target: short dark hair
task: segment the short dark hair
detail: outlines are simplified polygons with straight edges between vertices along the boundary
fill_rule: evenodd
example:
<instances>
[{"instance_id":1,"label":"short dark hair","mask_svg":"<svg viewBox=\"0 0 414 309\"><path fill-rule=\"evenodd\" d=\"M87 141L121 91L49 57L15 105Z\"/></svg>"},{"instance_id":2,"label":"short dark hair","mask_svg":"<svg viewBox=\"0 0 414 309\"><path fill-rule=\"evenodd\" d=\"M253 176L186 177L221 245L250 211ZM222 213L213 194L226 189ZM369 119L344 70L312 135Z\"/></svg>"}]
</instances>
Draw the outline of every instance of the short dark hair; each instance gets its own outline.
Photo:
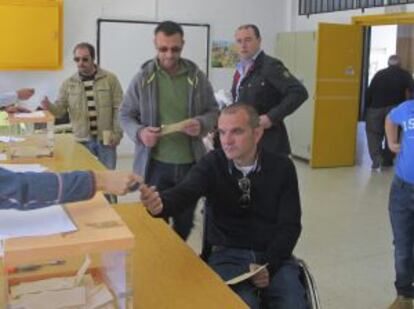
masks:
<instances>
[{"instance_id":1,"label":"short dark hair","mask_svg":"<svg viewBox=\"0 0 414 309\"><path fill-rule=\"evenodd\" d=\"M77 43L73 50L73 52L74 54L77 49L88 49L90 55L93 60L95 59L95 49L93 45L89 43L85 42Z\"/></svg>"},{"instance_id":2,"label":"short dark hair","mask_svg":"<svg viewBox=\"0 0 414 309\"><path fill-rule=\"evenodd\" d=\"M254 107L245 103L237 103L224 107L220 112L220 116L223 115L234 114L240 110L244 110L247 114L249 119L248 118L248 123L251 128L256 128L260 126L260 118L258 113Z\"/></svg>"},{"instance_id":3,"label":"short dark hair","mask_svg":"<svg viewBox=\"0 0 414 309\"><path fill-rule=\"evenodd\" d=\"M160 23L157 26L154 31L154 35L155 35L160 32L163 32L165 35L170 36L171 36L178 33L179 34L183 37L184 37L184 33L182 28L178 23L171 21L164 21Z\"/></svg>"},{"instance_id":4,"label":"short dark hair","mask_svg":"<svg viewBox=\"0 0 414 309\"><path fill-rule=\"evenodd\" d=\"M260 39L261 37L259 29L255 24L244 24L246 25L242 25L237 28L237 30L252 29L257 39Z\"/></svg>"}]
</instances>

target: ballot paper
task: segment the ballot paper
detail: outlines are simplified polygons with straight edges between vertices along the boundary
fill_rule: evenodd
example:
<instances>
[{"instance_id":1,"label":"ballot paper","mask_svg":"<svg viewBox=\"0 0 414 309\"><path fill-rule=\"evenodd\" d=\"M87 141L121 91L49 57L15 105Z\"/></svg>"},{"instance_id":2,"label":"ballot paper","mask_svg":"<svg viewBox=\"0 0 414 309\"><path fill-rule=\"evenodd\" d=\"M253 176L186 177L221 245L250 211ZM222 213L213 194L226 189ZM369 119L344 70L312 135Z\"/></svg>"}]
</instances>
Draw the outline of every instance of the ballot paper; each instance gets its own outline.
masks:
<instances>
[{"instance_id":1,"label":"ballot paper","mask_svg":"<svg viewBox=\"0 0 414 309\"><path fill-rule=\"evenodd\" d=\"M0 136L0 142L7 143L17 142L21 142L25 141L25 138L20 137L6 136Z\"/></svg>"},{"instance_id":2,"label":"ballot paper","mask_svg":"<svg viewBox=\"0 0 414 309\"><path fill-rule=\"evenodd\" d=\"M55 309L65 308L100 309L106 308L111 309L115 309L114 302L114 297L106 284L102 283L96 284L91 275L86 273L91 263L90 257L87 255L84 262L75 276L69 277L59 277L29 282L24 282L10 287L10 309L26 308L29 309L42 309L46 308Z\"/></svg>"},{"instance_id":3,"label":"ballot paper","mask_svg":"<svg viewBox=\"0 0 414 309\"><path fill-rule=\"evenodd\" d=\"M267 267L268 264L266 264L261 266L255 270L244 273L229 280L225 282L228 285L233 285L241 282L250 278L262 270Z\"/></svg>"},{"instance_id":4,"label":"ballot paper","mask_svg":"<svg viewBox=\"0 0 414 309\"><path fill-rule=\"evenodd\" d=\"M42 111L34 111L36 112L24 113L15 113L14 116L16 118L40 118L45 117L45 113Z\"/></svg>"},{"instance_id":5,"label":"ballot paper","mask_svg":"<svg viewBox=\"0 0 414 309\"><path fill-rule=\"evenodd\" d=\"M9 238L33 236L42 236L60 233L76 231L78 229L62 205L53 205L53 206L32 210L21 211L14 209L10 209L0 210L0 238L6 239Z\"/></svg>"},{"instance_id":6,"label":"ballot paper","mask_svg":"<svg viewBox=\"0 0 414 309\"><path fill-rule=\"evenodd\" d=\"M19 299L11 300L11 308L19 308L42 309L49 308L53 309L68 308L85 308L86 300L86 294L85 287L82 286L69 289L64 289L53 291L45 291L33 294L23 294Z\"/></svg>"},{"instance_id":7,"label":"ballot paper","mask_svg":"<svg viewBox=\"0 0 414 309\"><path fill-rule=\"evenodd\" d=\"M43 166L45 165L37 164L0 164L0 168L3 168L13 172L43 172L47 170L47 167Z\"/></svg>"},{"instance_id":8,"label":"ballot paper","mask_svg":"<svg viewBox=\"0 0 414 309\"><path fill-rule=\"evenodd\" d=\"M163 125L161 127L161 134L162 136L173 133L177 132L181 132L188 123L192 121L192 119L187 119L176 123Z\"/></svg>"}]
</instances>

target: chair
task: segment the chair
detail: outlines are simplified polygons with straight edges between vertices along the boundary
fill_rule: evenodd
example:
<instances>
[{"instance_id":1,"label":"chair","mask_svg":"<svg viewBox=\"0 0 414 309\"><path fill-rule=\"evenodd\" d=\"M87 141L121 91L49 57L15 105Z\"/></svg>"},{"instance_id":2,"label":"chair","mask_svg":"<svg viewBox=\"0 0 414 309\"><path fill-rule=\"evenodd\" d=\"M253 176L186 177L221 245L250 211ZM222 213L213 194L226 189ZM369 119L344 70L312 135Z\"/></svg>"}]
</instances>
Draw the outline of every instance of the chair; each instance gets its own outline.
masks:
<instances>
[{"instance_id":1,"label":"chair","mask_svg":"<svg viewBox=\"0 0 414 309\"><path fill-rule=\"evenodd\" d=\"M306 297L307 309L320 309L320 302L315 281L313 277L307 264L300 258L294 257L299 267L300 271L300 280L304 287L306 295L304 296ZM203 227L202 244L202 248L200 256L206 263L211 252L211 245L207 241L206 234L207 236L207 219L208 213L206 205L203 209ZM266 309L264 305L262 309Z\"/></svg>"},{"instance_id":2,"label":"chair","mask_svg":"<svg viewBox=\"0 0 414 309\"><path fill-rule=\"evenodd\" d=\"M307 305L308 305L308 309L320 309L320 303L319 296L317 290L316 284L308 266L302 259L295 257L296 260L300 268L300 279L305 289Z\"/></svg>"}]
</instances>

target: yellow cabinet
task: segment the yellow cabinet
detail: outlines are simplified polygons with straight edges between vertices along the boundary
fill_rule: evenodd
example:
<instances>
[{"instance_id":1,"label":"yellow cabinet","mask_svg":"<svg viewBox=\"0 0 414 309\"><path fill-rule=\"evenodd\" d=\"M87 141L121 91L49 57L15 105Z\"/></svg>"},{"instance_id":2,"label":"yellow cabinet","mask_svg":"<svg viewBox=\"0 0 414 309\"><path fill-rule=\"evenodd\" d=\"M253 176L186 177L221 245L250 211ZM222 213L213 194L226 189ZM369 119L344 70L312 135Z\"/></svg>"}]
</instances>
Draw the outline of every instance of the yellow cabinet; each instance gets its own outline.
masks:
<instances>
[{"instance_id":1,"label":"yellow cabinet","mask_svg":"<svg viewBox=\"0 0 414 309\"><path fill-rule=\"evenodd\" d=\"M62 47L63 17L62 0L0 0L0 35L2 46L0 49L0 70L55 70L62 68Z\"/></svg>"}]
</instances>

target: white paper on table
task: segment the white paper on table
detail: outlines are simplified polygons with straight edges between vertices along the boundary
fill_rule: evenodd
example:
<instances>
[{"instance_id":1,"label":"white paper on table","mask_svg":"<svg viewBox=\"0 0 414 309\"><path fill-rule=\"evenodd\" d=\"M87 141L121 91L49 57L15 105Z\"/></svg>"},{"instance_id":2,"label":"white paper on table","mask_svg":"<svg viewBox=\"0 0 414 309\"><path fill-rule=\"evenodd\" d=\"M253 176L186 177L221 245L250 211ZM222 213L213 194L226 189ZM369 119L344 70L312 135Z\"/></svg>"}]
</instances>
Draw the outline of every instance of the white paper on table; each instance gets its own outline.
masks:
<instances>
[{"instance_id":1,"label":"white paper on table","mask_svg":"<svg viewBox=\"0 0 414 309\"><path fill-rule=\"evenodd\" d=\"M0 210L0 238L9 238L33 236L41 236L76 231L77 227L73 222L62 205L53 205L53 206L32 210L21 211L13 209Z\"/></svg>"},{"instance_id":2,"label":"white paper on table","mask_svg":"<svg viewBox=\"0 0 414 309\"><path fill-rule=\"evenodd\" d=\"M255 270L248 272L244 273L229 280L225 282L228 285L233 285L241 282L250 278L262 270L267 267L268 264L266 264L261 266Z\"/></svg>"},{"instance_id":3,"label":"white paper on table","mask_svg":"<svg viewBox=\"0 0 414 309\"><path fill-rule=\"evenodd\" d=\"M45 113L42 111L33 111L35 112L25 113L15 113L14 116L16 118L40 118L45 117Z\"/></svg>"},{"instance_id":4,"label":"white paper on table","mask_svg":"<svg viewBox=\"0 0 414 309\"><path fill-rule=\"evenodd\" d=\"M0 168L3 168L13 172L43 172L47 170L47 167L43 166L45 165L37 164L0 164Z\"/></svg>"},{"instance_id":5,"label":"white paper on table","mask_svg":"<svg viewBox=\"0 0 414 309\"><path fill-rule=\"evenodd\" d=\"M5 136L0 136L0 142L6 143L17 142L21 142L25 140L26 139L21 137Z\"/></svg>"}]
</instances>

